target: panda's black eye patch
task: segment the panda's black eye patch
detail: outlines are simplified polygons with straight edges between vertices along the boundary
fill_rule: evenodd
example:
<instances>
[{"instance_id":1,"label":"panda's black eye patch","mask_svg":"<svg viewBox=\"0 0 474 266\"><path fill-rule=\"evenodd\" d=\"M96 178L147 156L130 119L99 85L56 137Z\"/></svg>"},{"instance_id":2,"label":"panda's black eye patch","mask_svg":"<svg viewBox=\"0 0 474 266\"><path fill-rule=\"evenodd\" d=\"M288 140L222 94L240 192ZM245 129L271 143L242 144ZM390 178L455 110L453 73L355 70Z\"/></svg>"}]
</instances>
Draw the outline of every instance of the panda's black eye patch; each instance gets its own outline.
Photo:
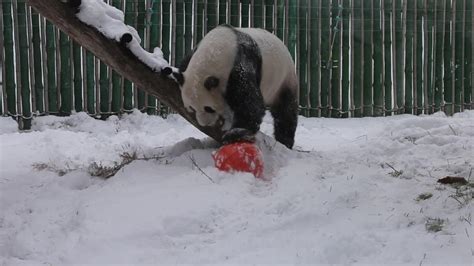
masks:
<instances>
[{"instance_id":1,"label":"panda's black eye patch","mask_svg":"<svg viewBox=\"0 0 474 266\"><path fill-rule=\"evenodd\" d=\"M207 113L215 113L215 110L212 108L208 106L205 106L204 109Z\"/></svg>"},{"instance_id":2,"label":"panda's black eye patch","mask_svg":"<svg viewBox=\"0 0 474 266\"><path fill-rule=\"evenodd\" d=\"M207 77L204 83L204 87L209 90L211 90L213 88L217 87L219 83L219 79L213 76L209 76L208 79Z\"/></svg>"}]
</instances>

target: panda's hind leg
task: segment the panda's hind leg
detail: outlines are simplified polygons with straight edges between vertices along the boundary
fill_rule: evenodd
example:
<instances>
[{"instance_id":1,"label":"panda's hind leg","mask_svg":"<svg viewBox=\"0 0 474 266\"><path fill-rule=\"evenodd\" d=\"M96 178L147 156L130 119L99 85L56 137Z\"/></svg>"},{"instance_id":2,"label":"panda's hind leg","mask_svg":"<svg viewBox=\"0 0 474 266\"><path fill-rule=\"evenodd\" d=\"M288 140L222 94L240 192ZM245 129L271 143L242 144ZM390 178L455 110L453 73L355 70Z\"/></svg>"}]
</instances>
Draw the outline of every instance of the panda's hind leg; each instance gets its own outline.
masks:
<instances>
[{"instance_id":1,"label":"panda's hind leg","mask_svg":"<svg viewBox=\"0 0 474 266\"><path fill-rule=\"evenodd\" d=\"M283 88L275 103L272 105L270 110L274 120L274 135L276 140L283 144L290 149L294 146L294 138L297 125L298 113L298 101L297 97L293 91L288 88Z\"/></svg>"}]
</instances>

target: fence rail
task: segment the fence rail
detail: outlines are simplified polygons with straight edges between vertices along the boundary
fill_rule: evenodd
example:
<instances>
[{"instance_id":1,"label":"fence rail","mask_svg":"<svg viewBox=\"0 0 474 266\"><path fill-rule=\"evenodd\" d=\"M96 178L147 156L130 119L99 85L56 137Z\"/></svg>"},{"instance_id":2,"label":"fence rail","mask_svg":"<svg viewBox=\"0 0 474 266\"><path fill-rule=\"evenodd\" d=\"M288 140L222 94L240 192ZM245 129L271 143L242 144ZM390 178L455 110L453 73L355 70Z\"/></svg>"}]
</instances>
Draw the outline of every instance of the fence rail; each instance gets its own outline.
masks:
<instances>
[{"instance_id":1,"label":"fence rail","mask_svg":"<svg viewBox=\"0 0 474 266\"><path fill-rule=\"evenodd\" d=\"M440 110L450 114L473 108L473 40L474 15L471 0L240 0L108 0L107 2L124 11L126 23L135 27L142 38L142 44L148 51L157 46L162 48L165 58L175 65L198 43L209 30L223 23L244 27L261 27L275 34L284 41L295 60L300 82L300 114L307 116L344 117L379 116L407 113L414 114L429 114ZM170 110L105 65L25 4L25 0L2 0L0 4L1 53L0 58L2 64L0 114L17 117L22 128L30 128L32 116L49 114L67 115L74 111L83 111L99 116L128 112L135 108L150 114L167 114Z\"/></svg>"}]
</instances>

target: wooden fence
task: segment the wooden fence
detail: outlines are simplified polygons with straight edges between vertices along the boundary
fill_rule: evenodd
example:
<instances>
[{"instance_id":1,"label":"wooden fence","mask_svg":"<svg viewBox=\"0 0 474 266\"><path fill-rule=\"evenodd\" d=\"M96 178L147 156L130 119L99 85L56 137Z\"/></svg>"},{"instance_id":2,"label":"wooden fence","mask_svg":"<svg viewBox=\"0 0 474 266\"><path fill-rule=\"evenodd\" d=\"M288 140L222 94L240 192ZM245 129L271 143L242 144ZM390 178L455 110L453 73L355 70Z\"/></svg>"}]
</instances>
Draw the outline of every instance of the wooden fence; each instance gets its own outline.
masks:
<instances>
[{"instance_id":1,"label":"wooden fence","mask_svg":"<svg viewBox=\"0 0 474 266\"><path fill-rule=\"evenodd\" d=\"M295 60L300 80L300 98L301 114L307 116L340 117L380 116L406 113L415 114L427 114L442 110L449 114L473 108L473 79L472 62L474 15L471 0L241 0L108 0L107 2L124 11L126 23L136 27L143 40L142 45L150 51L156 46L161 47L166 58L175 66L190 51L209 30L223 23L244 27L262 27L275 34L285 42ZM1 53L2 75L0 113L18 118L21 127L29 128L33 116L46 114L67 115L74 111L85 111L92 115L103 116L131 111L134 107L151 114L167 114L168 109L116 73L66 36L25 4L25 0L2 0L0 6L0 27L3 31L0 41L3 48Z\"/></svg>"}]
</instances>

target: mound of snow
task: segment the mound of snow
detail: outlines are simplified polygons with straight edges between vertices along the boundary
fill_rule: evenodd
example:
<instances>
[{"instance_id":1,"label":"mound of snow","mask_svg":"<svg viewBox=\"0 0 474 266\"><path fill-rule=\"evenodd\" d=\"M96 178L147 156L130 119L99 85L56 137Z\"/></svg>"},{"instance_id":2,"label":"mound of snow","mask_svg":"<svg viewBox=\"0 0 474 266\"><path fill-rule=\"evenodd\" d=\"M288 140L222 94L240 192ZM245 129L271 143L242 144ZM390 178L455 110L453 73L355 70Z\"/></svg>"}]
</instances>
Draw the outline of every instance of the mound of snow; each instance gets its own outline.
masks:
<instances>
[{"instance_id":1,"label":"mound of snow","mask_svg":"<svg viewBox=\"0 0 474 266\"><path fill-rule=\"evenodd\" d=\"M70 264L356 264L472 265L472 187L454 187L437 183L438 179L447 176L463 176L472 183L474 139L474 111L469 111L450 117L439 114L421 117L407 115L383 118L327 119L300 117L296 137L296 149L291 151L264 135L259 135L257 143L262 151L271 181L262 181L247 173L225 173L215 169L212 153L219 146L180 117L173 115L166 119L137 112L119 117L110 117L107 121L95 120L80 112L68 117L36 117L31 132L19 133L13 129L11 119L0 119L0 265ZM157 158L131 162L107 180L91 176L87 168L93 163L111 166L120 161L123 152L136 152L139 157ZM268 135L272 133L271 116L265 116L262 131Z\"/></svg>"}]
</instances>

